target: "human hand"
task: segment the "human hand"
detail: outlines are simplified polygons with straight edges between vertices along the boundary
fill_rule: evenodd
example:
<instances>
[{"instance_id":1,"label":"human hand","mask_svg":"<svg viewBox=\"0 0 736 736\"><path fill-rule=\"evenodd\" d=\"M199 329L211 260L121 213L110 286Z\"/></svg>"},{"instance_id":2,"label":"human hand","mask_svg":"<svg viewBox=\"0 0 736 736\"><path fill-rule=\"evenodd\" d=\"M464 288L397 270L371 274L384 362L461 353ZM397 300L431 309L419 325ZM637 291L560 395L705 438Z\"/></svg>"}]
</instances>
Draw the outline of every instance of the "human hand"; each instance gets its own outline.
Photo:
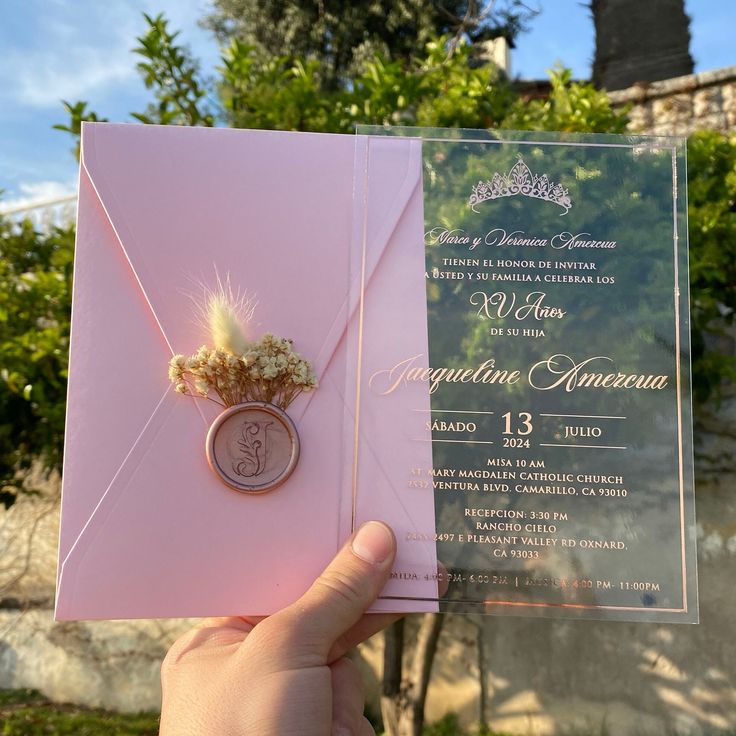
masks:
<instances>
[{"instance_id":1,"label":"human hand","mask_svg":"<svg viewBox=\"0 0 736 736\"><path fill-rule=\"evenodd\" d=\"M235 617L206 619L177 640L168 652L162 666L163 695L160 736L298 736L374 735L371 725L363 715L364 698L361 677L352 661L343 656L353 647L399 618L399 614L364 614L386 583L396 554L396 540L390 529L382 522L367 522L355 533L311 587L297 602L266 618Z\"/></svg>"}]
</instances>

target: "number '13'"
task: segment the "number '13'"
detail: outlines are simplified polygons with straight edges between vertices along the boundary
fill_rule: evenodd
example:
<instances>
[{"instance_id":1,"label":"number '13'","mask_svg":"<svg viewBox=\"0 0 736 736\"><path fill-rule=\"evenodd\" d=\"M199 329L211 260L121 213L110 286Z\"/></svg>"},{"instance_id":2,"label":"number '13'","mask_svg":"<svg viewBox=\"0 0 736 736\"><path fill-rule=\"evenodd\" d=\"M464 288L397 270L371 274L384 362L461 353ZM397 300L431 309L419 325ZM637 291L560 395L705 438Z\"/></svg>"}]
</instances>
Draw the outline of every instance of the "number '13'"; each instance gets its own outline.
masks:
<instances>
[{"instance_id":1,"label":"number '13'","mask_svg":"<svg viewBox=\"0 0 736 736\"><path fill-rule=\"evenodd\" d=\"M532 418L532 414L525 412L518 413L517 418L519 423L515 430L512 430L512 412L507 412L501 416L504 420L504 429L503 434L508 435L515 434L521 436L529 435L533 431Z\"/></svg>"}]
</instances>

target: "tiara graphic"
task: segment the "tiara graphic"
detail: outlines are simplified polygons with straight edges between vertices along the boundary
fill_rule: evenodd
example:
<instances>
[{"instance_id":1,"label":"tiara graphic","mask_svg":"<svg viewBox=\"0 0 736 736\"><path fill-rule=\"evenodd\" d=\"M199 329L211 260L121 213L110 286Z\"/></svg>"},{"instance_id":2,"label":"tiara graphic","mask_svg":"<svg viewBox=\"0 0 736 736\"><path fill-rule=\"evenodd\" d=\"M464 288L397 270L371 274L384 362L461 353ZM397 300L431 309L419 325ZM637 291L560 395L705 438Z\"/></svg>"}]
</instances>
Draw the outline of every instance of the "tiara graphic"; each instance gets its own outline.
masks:
<instances>
[{"instance_id":1,"label":"tiara graphic","mask_svg":"<svg viewBox=\"0 0 736 736\"><path fill-rule=\"evenodd\" d=\"M551 202L563 208L562 216L568 213L572 205L567 189L563 188L561 184L551 182L545 173L540 176L534 175L519 154L518 160L507 174L494 173L490 181L479 181L473 188L468 203L474 212L478 212L475 206L482 202L500 198L520 195Z\"/></svg>"}]
</instances>

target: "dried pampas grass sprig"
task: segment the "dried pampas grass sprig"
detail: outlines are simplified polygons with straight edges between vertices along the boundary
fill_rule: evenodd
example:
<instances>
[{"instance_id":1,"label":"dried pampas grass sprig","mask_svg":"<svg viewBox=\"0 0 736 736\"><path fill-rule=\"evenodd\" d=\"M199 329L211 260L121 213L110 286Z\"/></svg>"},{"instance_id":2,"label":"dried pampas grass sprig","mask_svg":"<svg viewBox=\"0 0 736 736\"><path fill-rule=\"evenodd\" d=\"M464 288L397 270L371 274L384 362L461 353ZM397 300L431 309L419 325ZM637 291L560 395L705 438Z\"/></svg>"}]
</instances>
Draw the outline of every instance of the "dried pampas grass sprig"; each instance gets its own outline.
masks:
<instances>
[{"instance_id":1,"label":"dried pampas grass sprig","mask_svg":"<svg viewBox=\"0 0 736 736\"><path fill-rule=\"evenodd\" d=\"M256 297L232 288L229 272L223 279L216 271L216 285L214 289L207 286L202 282L194 280L198 294L187 293L187 297L194 303L196 315L196 322L200 328L211 336L214 345L236 355L242 355L248 348L249 342L255 339L251 325L257 304Z\"/></svg>"},{"instance_id":2,"label":"dried pampas grass sprig","mask_svg":"<svg viewBox=\"0 0 736 736\"><path fill-rule=\"evenodd\" d=\"M245 353L248 348L248 343L236 311L231 302L223 291L209 294L206 306L208 325L214 345L236 355Z\"/></svg>"}]
</instances>

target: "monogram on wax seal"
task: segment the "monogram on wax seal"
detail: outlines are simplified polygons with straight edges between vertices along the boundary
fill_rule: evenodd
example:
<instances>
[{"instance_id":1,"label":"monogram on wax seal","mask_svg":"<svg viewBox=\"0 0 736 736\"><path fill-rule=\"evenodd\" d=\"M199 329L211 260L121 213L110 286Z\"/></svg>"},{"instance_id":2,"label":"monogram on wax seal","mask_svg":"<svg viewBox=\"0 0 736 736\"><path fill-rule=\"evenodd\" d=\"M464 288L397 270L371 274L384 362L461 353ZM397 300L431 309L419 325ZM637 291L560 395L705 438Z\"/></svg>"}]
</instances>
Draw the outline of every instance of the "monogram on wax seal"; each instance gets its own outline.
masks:
<instances>
[{"instance_id":1,"label":"monogram on wax seal","mask_svg":"<svg viewBox=\"0 0 736 736\"><path fill-rule=\"evenodd\" d=\"M294 470L298 461L300 448L299 437L292 419L276 405L265 402L247 402L232 407L221 413L212 425L208 433L206 446L207 458L212 469L229 487L244 493L263 493L273 489L284 483Z\"/></svg>"},{"instance_id":2,"label":"monogram on wax seal","mask_svg":"<svg viewBox=\"0 0 736 736\"><path fill-rule=\"evenodd\" d=\"M251 341L244 328L253 315L253 302L233 293L228 280L224 285L219 279L217 291L205 291L205 303L202 310L210 329L215 348L203 346L192 356L174 355L169 364L169 377L178 393L212 401L224 409L210 427L205 444L206 458L213 472L227 487L246 494L265 493L283 484L295 470L300 454L300 441L296 426L285 410L303 392L317 388L318 383L310 363L293 350L291 340L268 334Z\"/></svg>"}]
</instances>

